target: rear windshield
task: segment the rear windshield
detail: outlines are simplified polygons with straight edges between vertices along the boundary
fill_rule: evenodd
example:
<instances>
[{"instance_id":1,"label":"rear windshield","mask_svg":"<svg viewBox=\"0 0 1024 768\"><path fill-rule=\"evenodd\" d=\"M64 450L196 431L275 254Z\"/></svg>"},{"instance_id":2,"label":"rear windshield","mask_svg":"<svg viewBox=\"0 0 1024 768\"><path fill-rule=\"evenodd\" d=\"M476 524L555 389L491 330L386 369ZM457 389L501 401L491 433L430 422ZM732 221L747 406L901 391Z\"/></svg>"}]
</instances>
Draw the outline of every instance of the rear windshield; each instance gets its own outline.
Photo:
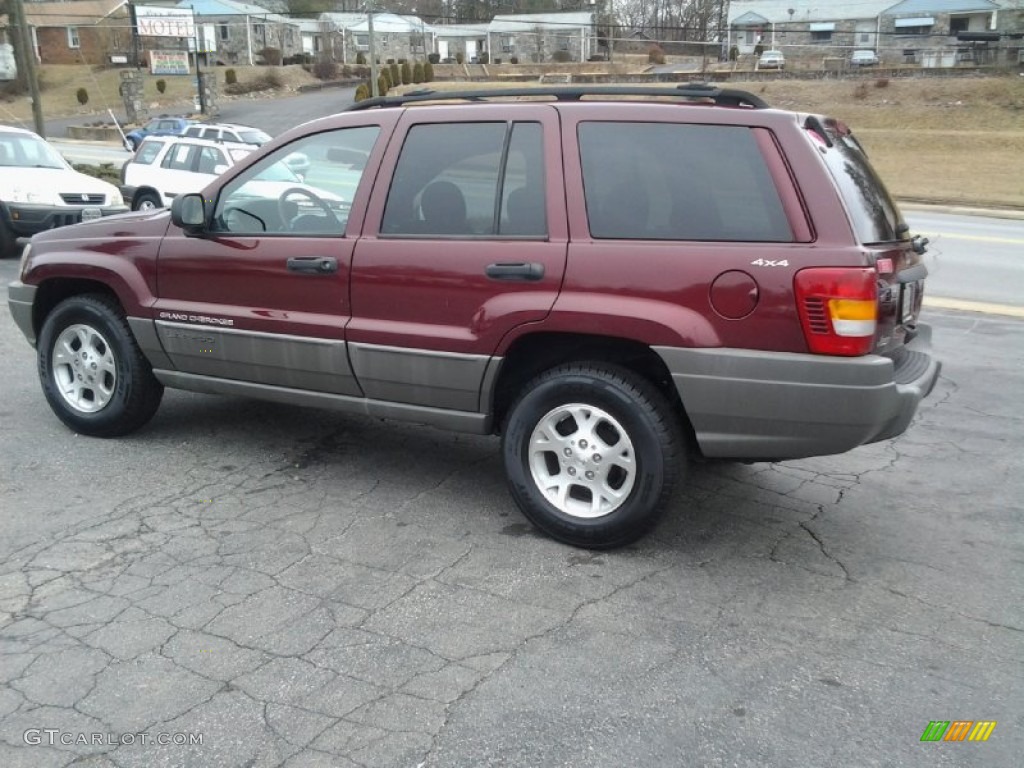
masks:
<instances>
[{"instance_id":1,"label":"rear windshield","mask_svg":"<svg viewBox=\"0 0 1024 768\"><path fill-rule=\"evenodd\" d=\"M860 242L864 244L890 242L898 239L905 234L906 228L898 208L870 163L862 147L851 134L829 131L828 135L834 146L823 151L826 163L840 191L853 222L854 228Z\"/></svg>"}]
</instances>

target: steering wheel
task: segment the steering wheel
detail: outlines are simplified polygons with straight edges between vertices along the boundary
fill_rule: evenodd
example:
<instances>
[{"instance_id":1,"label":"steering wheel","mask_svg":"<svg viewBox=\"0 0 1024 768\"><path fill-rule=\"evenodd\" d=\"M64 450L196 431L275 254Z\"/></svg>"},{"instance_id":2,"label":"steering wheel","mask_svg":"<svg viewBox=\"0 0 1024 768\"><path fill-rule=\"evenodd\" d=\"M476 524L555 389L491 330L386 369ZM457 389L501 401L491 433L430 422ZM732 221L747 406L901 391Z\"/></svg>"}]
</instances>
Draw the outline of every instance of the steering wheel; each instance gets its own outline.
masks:
<instances>
[{"instance_id":1,"label":"steering wheel","mask_svg":"<svg viewBox=\"0 0 1024 768\"><path fill-rule=\"evenodd\" d=\"M328 203L308 188L295 186L284 190L278 198L278 211L282 222L289 231L293 231L293 224L301 219L307 214L297 214L292 210L288 199L293 196L298 195L308 199L324 212L325 216L324 224L337 224L337 219Z\"/></svg>"}]
</instances>

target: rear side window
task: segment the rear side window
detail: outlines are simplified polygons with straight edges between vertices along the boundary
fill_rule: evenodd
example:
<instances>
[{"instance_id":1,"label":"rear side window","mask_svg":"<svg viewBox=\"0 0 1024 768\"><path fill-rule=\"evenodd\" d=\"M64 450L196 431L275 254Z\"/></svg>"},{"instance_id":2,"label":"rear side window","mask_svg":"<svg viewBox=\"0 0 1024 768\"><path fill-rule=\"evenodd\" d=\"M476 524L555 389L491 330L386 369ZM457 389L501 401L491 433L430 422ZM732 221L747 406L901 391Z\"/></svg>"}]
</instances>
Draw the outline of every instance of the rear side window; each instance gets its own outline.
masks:
<instances>
[{"instance_id":1,"label":"rear side window","mask_svg":"<svg viewBox=\"0 0 1024 768\"><path fill-rule=\"evenodd\" d=\"M539 123L490 123L420 125L412 128L404 142L388 196L381 230L384 235L437 236L542 236L546 234L542 141L542 130Z\"/></svg>"},{"instance_id":2,"label":"rear side window","mask_svg":"<svg viewBox=\"0 0 1024 768\"><path fill-rule=\"evenodd\" d=\"M587 214L592 237L618 239L790 242L794 238L776 188L752 131L747 127L661 123L586 122L578 127Z\"/></svg>"},{"instance_id":3,"label":"rear side window","mask_svg":"<svg viewBox=\"0 0 1024 768\"><path fill-rule=\"evenodd\" d=\"M863 149L853 136L829 131L834 147L823 150L824 158L845 202L859 240L863 244L897 241L903 224L899 211L881 180L871 165Z\"/></svg>"}]
</instances>

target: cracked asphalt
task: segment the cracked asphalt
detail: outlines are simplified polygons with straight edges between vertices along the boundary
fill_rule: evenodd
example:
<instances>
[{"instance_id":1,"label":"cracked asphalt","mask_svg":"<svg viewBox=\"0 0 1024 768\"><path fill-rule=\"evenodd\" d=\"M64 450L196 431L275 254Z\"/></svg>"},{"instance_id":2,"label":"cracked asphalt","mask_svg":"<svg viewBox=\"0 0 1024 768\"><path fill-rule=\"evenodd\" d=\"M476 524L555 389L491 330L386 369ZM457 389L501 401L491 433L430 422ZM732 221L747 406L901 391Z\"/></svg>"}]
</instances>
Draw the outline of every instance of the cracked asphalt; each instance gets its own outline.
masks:
<instances>
[{"instance_id":1,"label":"cracked asphalt","mask_svg":"<svg viewBox=\"0 0 1024 768\"><path fill-rule=\"evenodd\" d=\"M0 313L0 505L0 766L20 766L246 766L794 766L1018 766L1024 747L1024 539L1022 535L1024 338L1020 321L931 311L945 374L906 436L836 457L777 464L697 466L656 533L631 548L602 554L570 549L534 533L504 491L497 441L367 418L169 391L155 421L134 437L108 441L73 436L50 414L36 382L34 355L4 311ZM998 720L988 743L920 743L929 720ZM120 743L123 734L201 734L203 744ZM54 735L28 745L25 734L47 729ZM16 264L2 262L0 283L13 278Z\"/></svg>"}]
</instances>

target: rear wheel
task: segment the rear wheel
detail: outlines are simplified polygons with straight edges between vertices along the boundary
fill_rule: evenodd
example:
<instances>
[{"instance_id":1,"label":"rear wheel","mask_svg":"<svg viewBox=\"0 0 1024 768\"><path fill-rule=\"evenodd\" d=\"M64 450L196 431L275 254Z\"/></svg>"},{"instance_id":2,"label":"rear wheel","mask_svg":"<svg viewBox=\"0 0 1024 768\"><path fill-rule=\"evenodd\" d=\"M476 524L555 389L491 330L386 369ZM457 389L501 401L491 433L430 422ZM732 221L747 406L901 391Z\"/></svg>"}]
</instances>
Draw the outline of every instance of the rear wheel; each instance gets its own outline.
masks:
<instances>
[{"instance_id":1,"label":"rear wheel","mask_svg":"<svg viewBox=\"0 0 1024 768\"><path fill-rule=\"evenodd\" d=\"M104 296L87 295L70 298L60 303L45 320L38 342L38 368L43 391L54 413L69 427L79 433L100 437L111 437L132 432L148 422L159 406L163 390L138 346L118 305Z\"/></svg>"},{"instance_id":2,"label":"rear wheel","mask_svg":"<svg viewBox=\"0 0 1024 768\"><path fill-rule=\"evenodd\" d=\"M524 387L523 393L510 411L503 437L503 456L511 493L524 514L538 527L562 542L586 548L609 548L624 545L641 537L656 523L668 499L680 469L682 440L676 415L664 396L648 381L626 369L602 363L567 364L545 372Z\"/></svg>"},{"instance_id":3,"label":"rear wheel","mask_svg":"<svg viewBox=\"0 0 1024 768\"><path fill-rule=\"evenodd\" d=\"M158 194L154 192L143 192L134 197L132 203L132 209L136 211L145 211L157 209L162 207L162 202Z\"/></svg>"}]
</instances>

